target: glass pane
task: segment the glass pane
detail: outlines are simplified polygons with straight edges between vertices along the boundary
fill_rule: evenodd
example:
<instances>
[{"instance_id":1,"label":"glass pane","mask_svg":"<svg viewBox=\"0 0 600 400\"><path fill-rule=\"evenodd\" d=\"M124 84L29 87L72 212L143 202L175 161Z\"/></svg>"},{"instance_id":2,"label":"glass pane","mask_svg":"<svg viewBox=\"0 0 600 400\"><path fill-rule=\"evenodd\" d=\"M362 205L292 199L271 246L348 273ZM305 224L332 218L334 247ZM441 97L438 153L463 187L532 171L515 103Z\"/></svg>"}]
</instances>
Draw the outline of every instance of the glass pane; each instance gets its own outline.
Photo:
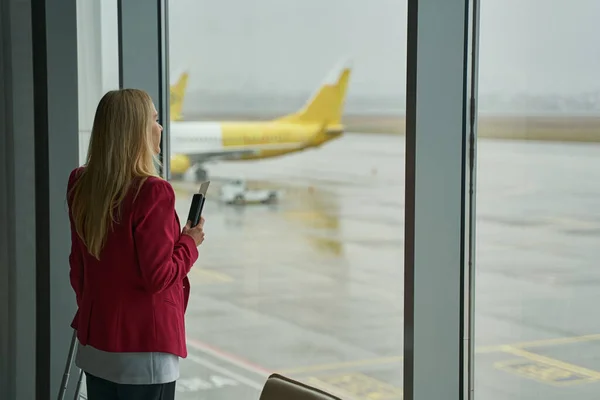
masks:
<instances>
[{"instance_id":1,"label":"glass pane","mask_svg":"<svg viewBox=\"0 0 600 400\"><path fill-rule=\"evenodd\" d=\"M107 91L119 88L118 22L117 5L117 0L105 0L101 1L89 0L77 0L78 57L78 85L79 107L79 164L85 164L95 111L100 99Z\"/></svg>"},{"instance_id":2,"label":"glass pane","mask_svg":"<svg viewBox=\"0 0 600 400\"><path fill-rule=\"evenodd\" d=\"M403 230L404 218L404 116L406 32L406 1L350 2L343 0L174 1L169 3L171 91L171 167L179 217L185 222L193 195L202 180L211 180L204 211L206 239L200 247L200 257L190 272L191 294L186 315L189 357L183 361L177 388L179 399L229 399L256 398L270 372L278 372L346 398L398 399L402 397Z\"/></svg>"},{"instance_id":3,"label":"glass pane","mask_svg":"<svg viewBox=\"0 0 600 400\"><path fill-rule=\"evenodd\" d=\"M481 400L556 399L596 400L600 392L600 321L593 307L600 302L600 245L600 191L597 183L600 178L600 55L597 39L600 1L580 0L569 2L500 0L483 0L481 6L479 146L477 216L476 351L476 399Z\"/></svg>"},{"instance_id":4,"label":"glass pane","mask_svg":"<svg viewBox=\"0 0 600 400\"><path fill-rule=\"evenodd\" d=\"M118 60L117 0L77 0L78 60L79 143L79 165L85 164L94 116L98 103L103 94L110 90L119 89ZM83 378L81 392L82 398L88 396ZM77 375L72 371L71 380L77 380Z\"/></svg>"}]
</instances>

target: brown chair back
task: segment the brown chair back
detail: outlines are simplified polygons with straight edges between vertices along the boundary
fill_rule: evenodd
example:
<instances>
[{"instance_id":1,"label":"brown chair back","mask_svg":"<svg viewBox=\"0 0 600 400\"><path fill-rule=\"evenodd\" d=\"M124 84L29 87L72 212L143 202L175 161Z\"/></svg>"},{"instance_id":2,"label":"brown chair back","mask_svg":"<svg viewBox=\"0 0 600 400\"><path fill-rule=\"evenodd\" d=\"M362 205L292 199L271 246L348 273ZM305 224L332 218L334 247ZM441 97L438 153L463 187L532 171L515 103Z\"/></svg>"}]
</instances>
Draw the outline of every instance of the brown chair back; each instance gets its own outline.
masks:
<instances>
[{"instance_id":1,"label":"brown chair back","mask_svg":"<svg viewBox=\"0 0 600 400\"><path fill-rule=\"evenodd\" d=\"M343 400L321 390L293 380L278 374L273 374L267 379L260 396L260 400Z\"/></svg>"}]
</instances>

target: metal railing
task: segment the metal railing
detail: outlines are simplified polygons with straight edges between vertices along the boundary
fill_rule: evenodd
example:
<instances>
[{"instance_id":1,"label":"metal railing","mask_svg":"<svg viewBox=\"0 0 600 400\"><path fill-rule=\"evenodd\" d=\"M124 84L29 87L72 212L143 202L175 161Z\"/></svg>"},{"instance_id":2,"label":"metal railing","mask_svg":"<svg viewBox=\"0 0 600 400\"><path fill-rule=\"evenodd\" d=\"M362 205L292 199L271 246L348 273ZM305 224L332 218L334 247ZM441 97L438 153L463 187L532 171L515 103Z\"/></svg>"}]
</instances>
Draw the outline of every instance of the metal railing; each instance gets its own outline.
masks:
<instances>
[{"instance_id":1,"label":"metal railing","mask_svg":"<svg viewBox=\"0 0 600 400\"><path fill-rule=\"evenodd\" d=\"M78 343L77 336L77 332L74 330L70 346L66 365L61 384L60 390L58 396L58 400L64 400L68 385L70 374ZM83 370L79 369L78 378L77 384L74 396L74 400L87 400L87 396L82 394L81 393L81 386L83 379L84 374Z\"/></svg>"}]
</instances>

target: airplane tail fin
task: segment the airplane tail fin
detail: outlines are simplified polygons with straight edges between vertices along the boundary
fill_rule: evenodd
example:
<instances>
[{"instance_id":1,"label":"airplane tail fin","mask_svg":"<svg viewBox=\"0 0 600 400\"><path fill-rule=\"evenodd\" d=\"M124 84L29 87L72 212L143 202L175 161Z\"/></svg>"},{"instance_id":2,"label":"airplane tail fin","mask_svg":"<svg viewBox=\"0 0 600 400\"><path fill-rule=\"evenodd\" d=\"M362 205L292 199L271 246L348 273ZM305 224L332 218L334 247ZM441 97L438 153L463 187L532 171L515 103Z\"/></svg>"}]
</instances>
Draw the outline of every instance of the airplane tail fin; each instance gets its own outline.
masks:
<instances>
[{"instance_id":1,"label":"airplane tail fin","mask_svg":"<svg viewBox=\"0 0 600 400\"><path fill-rule=\"evenodd\" d=\"M170 119L174 121L181 120L182 116L183 103L187 86L188 78L189 76L187 72L183 72L179 77L175 84L171 85L170 90Z\"/></svg>"},{"instance_id":2,"label":"airplane tail fin","mask_svg":"<svg viewBox=\"0 0 600 400\"><path fill-rule=\"evenodd\" d=\"M345 98L351 70L349 63L345 62L331 73L319 89L305 105L302 109L295 113L283 117L277 120L282 122L313 123L318 123L326 125L340 125L342 117Z\"/></svg>"}]
</instances>

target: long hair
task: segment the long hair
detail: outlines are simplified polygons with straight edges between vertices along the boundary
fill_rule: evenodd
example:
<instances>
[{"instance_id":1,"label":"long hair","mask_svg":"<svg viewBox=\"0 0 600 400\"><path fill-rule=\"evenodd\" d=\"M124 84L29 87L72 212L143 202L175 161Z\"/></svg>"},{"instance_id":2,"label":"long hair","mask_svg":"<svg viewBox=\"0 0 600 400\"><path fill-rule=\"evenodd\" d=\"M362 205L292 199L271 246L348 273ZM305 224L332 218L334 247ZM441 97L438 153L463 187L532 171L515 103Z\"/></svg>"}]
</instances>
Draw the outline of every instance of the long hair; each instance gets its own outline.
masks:
<instances>
[{"instance_id":1,"label":"long hair","mask_svg":"<svg viewBox=\"0 0 600 400\"><path fill-rule=\"evenodd\" d=\"M155 156L152 144L152 129L154 122L154 107L150 97L145 91L134 89L111 90L103 96L98 105L94 119L85 167L72 188L71 213L77 233L85 244L89 253L99 260L108 232L119 218L121 204L135 180L139 182L138 191L147 177L157 176Z\"/></svg>"}]
</instances>

